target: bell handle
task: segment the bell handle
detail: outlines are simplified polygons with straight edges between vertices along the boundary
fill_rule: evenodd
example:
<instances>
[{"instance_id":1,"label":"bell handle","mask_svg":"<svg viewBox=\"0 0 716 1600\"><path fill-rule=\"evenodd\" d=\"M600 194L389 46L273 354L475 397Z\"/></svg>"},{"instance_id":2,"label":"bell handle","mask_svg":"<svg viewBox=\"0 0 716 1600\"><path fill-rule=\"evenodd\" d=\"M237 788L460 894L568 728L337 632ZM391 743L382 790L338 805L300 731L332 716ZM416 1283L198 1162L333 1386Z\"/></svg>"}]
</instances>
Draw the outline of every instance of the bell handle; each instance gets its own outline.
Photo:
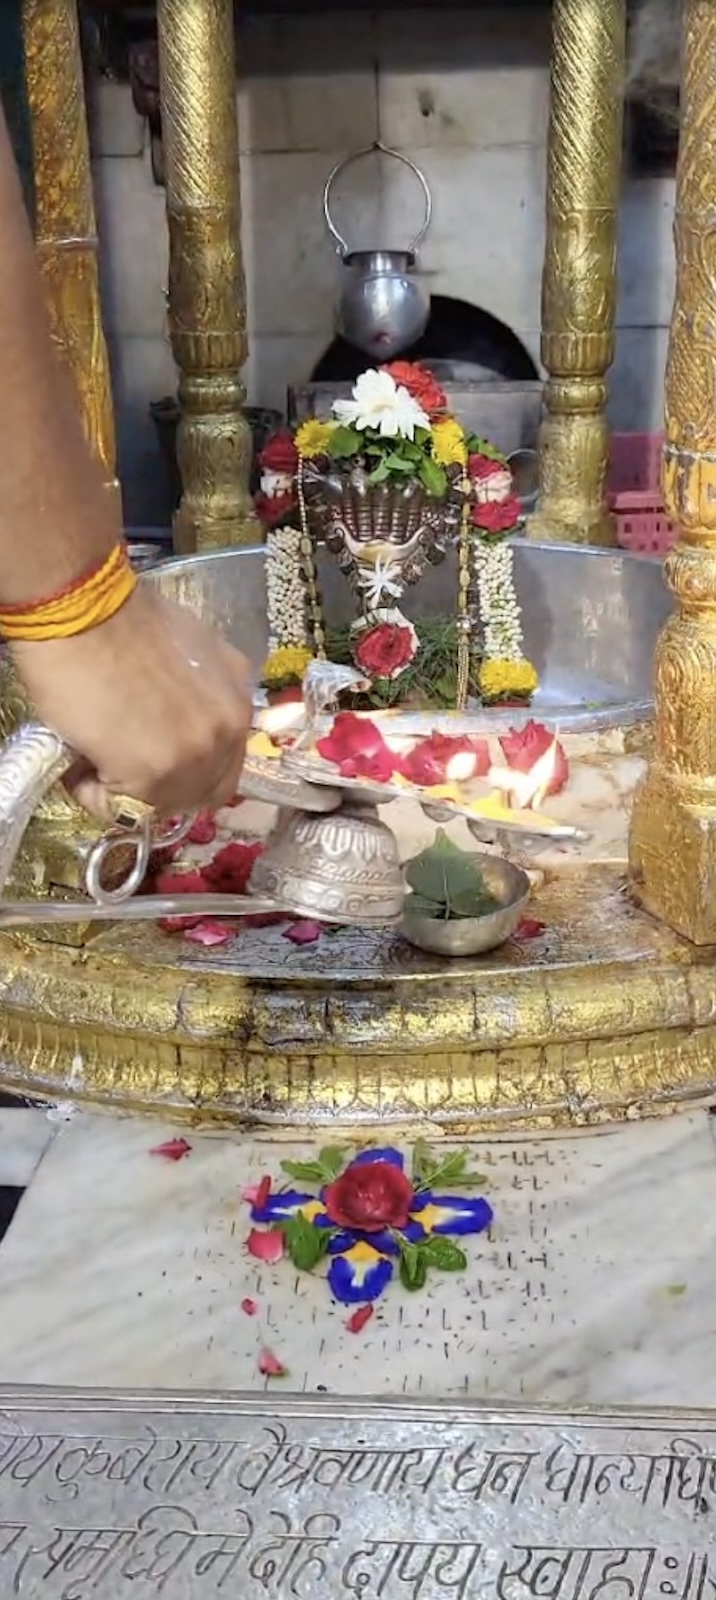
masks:
<instances>
[{"instance_id":1,"label":"bell handle","mask_svg":"<svg viewBox=\"0 0 716 1600\"><path fill-rule=\"evenodd\" d=\"M15 731L0 748L0 896L4 894L26 831L33 815L50 790L66 773L77 757L58 734L36 722L28 722ZM91 847L85 865L85 890L92 900L101 905L116 905L130 898L143 883L152 849L158 843L171 844L183 838L191 826L192 818L182 818L170 831L165 830L157 841L152 832L152 819L150 815L134 830L111 828ZM102 869L106 859L120 844L133 850L133 861L125 880L110 890L102 888Z\"/></svg>"},{"instance_id":2,"label":"bell handle","mask_svg":"<svg viewBox=\"0 0 716 1600\"><path fill-rule=\"evenodd\" d=\"M342 159L334 166L325 183L323 195L323 211L326 224L337 244L339 253L344 257L350 253L348 243L339 232L332 219L330 211L330 193L334 183L338 177L348 166L372 154L379 153L399 161L409 168L421 185L425 203L425 215L420 229L408 250L409 254L416 255L428 231L432 217L432 196L426 179L420 168L407 155L386 146L380 140L361 149Z\"/></svg>"}]
</instances>

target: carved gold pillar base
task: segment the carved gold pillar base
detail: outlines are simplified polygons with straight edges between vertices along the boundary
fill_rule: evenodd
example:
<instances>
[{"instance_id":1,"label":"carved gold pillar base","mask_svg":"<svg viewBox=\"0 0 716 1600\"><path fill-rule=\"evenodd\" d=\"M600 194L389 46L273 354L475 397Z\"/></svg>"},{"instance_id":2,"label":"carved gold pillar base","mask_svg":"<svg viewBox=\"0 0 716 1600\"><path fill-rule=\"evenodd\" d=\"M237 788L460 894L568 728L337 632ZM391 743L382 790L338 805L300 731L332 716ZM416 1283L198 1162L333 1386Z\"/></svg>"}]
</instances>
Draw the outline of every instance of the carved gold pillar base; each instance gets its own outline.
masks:
<instances>
[{"instance_id":1,"label":"carved gold pillar base","mask_svg":"<svg viewBox=\"0 0 716 1600\"><path fill-rule=\"evenodd\" d=\"M716 945L716 274L710 247L716 214L716 7L712 0L685 0L681 137L677 178L675 230L677 281L666 374L666 436L663 482L667 514L681 529L681 538L666 563L666 577L677 599L677 611L664 630L656 650L654 747L647 774L635 798L630 843L631 866L636 891L646 908L697 945Z\"/></svg>"},{"instance_id":2,"label":"carved gold pillar base","mask_svg":"<svg viewBox=\"0 0 716 1600\"><path fill-rule=\"evenodd\" d=\"M246 397L240 374L246 360L246 296L240 241L240 201L233 0L157 0L165 178L170 246L169 319L173 352L180 372L179 398L183 410L176 445L184 493L175 524L175 542L181 553L261 542L264 534L249 491L252 439L243 411Z\"/></svg>"},{"instance_id":3,"label":"carved gold pillar base","mask_svg":"<svg viewBox=\"0 0 716 1600\"><path fill-rule=\"evenodd\" d=\"M528 527L529 536L539 540L614 545L616 527L604 501L608 449L605 376L613 358L617 219L619 198L626 49L626 0L554 0L552 67L547 186L547 236L542 288L542 359L549 375L545 389L545 416L540 435L540 477L538 505Z\"/></svg>"}]
</instances>

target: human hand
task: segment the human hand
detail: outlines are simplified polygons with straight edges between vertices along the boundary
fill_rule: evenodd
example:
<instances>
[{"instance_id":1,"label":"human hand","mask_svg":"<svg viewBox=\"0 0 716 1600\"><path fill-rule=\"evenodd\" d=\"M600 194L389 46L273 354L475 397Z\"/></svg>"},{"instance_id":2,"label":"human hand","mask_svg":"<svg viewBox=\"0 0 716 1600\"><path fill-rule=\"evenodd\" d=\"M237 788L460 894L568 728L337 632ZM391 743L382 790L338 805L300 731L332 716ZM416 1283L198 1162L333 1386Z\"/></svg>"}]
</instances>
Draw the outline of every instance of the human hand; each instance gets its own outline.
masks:
<instances>
[{"instance_id":1,"label":"human hand","mask_svg":"<svg viewBox=\"0 0 716 1600\"><path fill-rule=\"evenodd\" d=\"M114 819L113 796L120 794L148 803L163 817L227 803L236 793L251 716L248 664L243 657L189 612L162 599L149 585L140 585L113 619L86 633L61 641L16 644L11 648L15 665L39 718L81 756L65 782L79 803L104 822Z\"/></svg>"}]
</instances>

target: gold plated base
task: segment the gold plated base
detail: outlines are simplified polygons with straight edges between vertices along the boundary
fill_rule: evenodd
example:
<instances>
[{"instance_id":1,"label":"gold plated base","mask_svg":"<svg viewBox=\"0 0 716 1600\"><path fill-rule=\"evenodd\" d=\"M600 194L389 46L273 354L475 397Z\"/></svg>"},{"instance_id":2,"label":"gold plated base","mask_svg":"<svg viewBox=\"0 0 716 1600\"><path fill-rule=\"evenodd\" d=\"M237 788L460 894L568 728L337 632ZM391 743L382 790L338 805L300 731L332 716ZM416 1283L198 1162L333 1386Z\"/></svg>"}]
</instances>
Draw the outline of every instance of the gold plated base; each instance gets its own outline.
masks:
<instances>
[{"instance_id":1,"label":"gold plated base","mask_svg":"<svg viewBox=\"0 0 716 1600\"><path fill-rule=\"evenodd\" d=\"M112 1109L237 1124L305 1125L432 1121L449 1127L488 1131L575 1126L667 1112L687 1103L716 1097L716 1025L713 1008L715 953L689 946L633 905L621 869L592 866L553 877L532 900L528 914L546 925L542 936L512 943L479 960L442 961L409 948L395 932L347 930L323 934L318 944L298 947L283 938L281 927L246 930L233 945L207 950L151 927L109 928L80 950L6 934L0 937L0 1076L3 1087L38 1097L84 1101Z\"/></svg>"}]
</instances>

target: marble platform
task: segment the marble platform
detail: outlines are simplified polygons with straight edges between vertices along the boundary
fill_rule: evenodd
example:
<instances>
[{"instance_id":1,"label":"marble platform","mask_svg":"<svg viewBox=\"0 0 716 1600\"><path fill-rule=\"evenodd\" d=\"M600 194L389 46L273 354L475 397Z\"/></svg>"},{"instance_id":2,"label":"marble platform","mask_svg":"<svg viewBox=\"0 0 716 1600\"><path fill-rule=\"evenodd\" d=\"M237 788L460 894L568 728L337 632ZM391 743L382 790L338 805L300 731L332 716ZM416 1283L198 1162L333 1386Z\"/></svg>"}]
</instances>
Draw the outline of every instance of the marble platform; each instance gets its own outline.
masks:
<instances>
[{"instance_id":1,"label":"marble platform","mask_svg":"<svg viewBox=\"0 0 716 1600\"><path fill-rule=\"evenodd\" d=\"M347 1310L332 1303L322 1277L297 1276L287 1262L268 1268L246 1254L247 1211L241 1189L307 1148L277 1138L188 1132L192 1152L177 1164L149 1154L150 1147L184 1129L63 1111L0 1111L0 1181L26 1190L0 1248L0 1383L244 1392L490 1402L508 1400L558 1406L716 1407L716 1151L710 1115L700 1112L574 1136L476 1141L470 1152L496 1213L491 1234L468 1241L469 1267L464 1274L437 1278L416 1296L391 1286L360 1335L347 1331ZM283 1380L262 1378L257 1359L267 1345L289 1370ZM258 1303L252 1318L240 1306L247 1296Z\"/></svg>"}]
</instances>

